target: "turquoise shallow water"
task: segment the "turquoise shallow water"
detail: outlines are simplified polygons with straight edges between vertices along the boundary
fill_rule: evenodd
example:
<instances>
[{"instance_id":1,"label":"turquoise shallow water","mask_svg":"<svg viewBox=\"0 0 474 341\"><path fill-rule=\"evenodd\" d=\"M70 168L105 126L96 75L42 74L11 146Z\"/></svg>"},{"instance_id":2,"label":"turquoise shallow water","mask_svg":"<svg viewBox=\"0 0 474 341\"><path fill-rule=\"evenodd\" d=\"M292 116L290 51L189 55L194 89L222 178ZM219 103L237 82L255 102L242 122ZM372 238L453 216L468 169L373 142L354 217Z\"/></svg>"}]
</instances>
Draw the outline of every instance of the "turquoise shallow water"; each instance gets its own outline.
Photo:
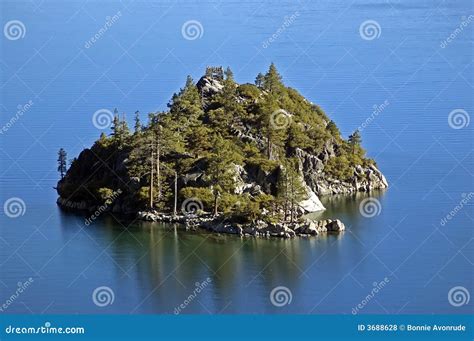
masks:
<instances>
[{"instance_id":1,"label":"turquoise shallow water","mask_svg":"<svg viewBox=\"0 0 474 341\"><path fill-rule=\"evenodd\" d=\"M445 225L440 222L473 191L473 124L448 122L449 113L458 108L466 121L473 115L473 42L472 1L404 1L305 1L185 2L123 1L119 3L45 1L41 3L2 1L0 15L2 26L15 19L23 23L25 36L15 41L1 35L0 76L1 126L13 121L0 136L0 203L16 196L24 201L24 215L12 219L0 210L0 305L16 292L19 282L34 281L1 313L172 313L196 290L196 283L210 282L182 309L182 313L351 313L387 277L387 284L359 309L359 313L473 313L472 302L457 307L449 302L448 292L459 285L473 295L473 203L470 199ZM92 226L84 227L84 217L60 211L55 204L56 151L63 146L72 158L96 139L101 132L92 124L92 114L100 109L117 107L131 116L136 109L144 113L165 108L170 96L182 86L188 73L198 80L207 65L230 65L238 82L252 82L257 73L265 70L274 60L286 83L323 108L346 136L364 123L361 136L370 156L374 157L390 183L390 190L374 195L380 202L379 214L371 218L360 215L359 204L365 197L321 198L328 209L321 216L340 219L348 226L345 234L309 239L281 240L248 239L191 232L157 224L120 221L111 216L104 216ZM92 294L101 285L113 290L113 304L101 307L93 303ZM286 286L291 294L290 303L279 308L269 299L273 288ZM198 38L190 41L181 35L184 22L196 19L202 27ZM379 27L373 40L363 39L358 29L366 20L374 20ZM109 28L100 32L108 17L119 16ZM100 31L98 40L87 48L85 44ZM29 108L17 116L18 107L30 103ZM374 115L374 106L386 105ZM454 36L443 49L442 41ZM274 33L274 42L266 43Z\"/></svg>"}]
</instances>

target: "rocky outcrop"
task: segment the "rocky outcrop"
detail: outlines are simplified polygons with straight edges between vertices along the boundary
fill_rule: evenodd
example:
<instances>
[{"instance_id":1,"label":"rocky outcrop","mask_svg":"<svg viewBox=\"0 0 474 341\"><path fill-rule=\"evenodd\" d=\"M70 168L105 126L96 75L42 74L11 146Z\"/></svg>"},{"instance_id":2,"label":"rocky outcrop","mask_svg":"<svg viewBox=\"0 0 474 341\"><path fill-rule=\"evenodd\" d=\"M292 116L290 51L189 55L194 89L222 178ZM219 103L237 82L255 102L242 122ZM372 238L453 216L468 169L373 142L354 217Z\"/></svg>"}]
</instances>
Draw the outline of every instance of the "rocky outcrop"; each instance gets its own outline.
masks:
<instances>
[{"instance_id":1,"label":"rocky outcrop","mask_svg":"<svg viewBox=\"0 0 474 341\"><path fill-rule=\"evenodd\" d=\"M201 78L197 83L196 85L203 99L203 100L205 107L209 104L211 98L222 90L223 86L220 81L217 80L212 78L205 77L201 77Z\"/></svg>"},{"instance_id":2,"label":"rocky outcrop","mask_svg":"<svg viewBox=\"0 0 474 341\"><path fill-rule=\"evenodd\" d=\"M192 215L179 215L175 216L163 214L156 212L143 211L138 213L137 218L143 220L153 222L176 223L184 225L188 229L195 230L199 228L207 230L215 233L232 234L243 236L266 237L292 238L296 236L316 236L323 233L339 233L345 231L345 226L339 219L333 220L329 219L316 221L311 220L307 220L291 223L268 223L261 220L252 223L242 224L229 221L222 216L214 217L208 214L200 216Z\"/></svg>"},{"instance_id":3,"label":"rocky outcrop","mask_svg":"<svg viewBox=\"0 0 474 341\"><path fill-rule=\"evenodd\" d=\"M337 146L334 141L327 143L323 151L317 156L310 154L299 148L295 148L295 154L299 161L300 169L304 177L305 182L310 189L317 195L344 194L351 194L357 192L370 192L374 190L388 188L388 184L384 176L376 166L372 165L365 167L358 165L355 168L354 174L350 181L342 181L331 177L324 173L324 166L329 158L336 156Z\"/></svg>"}]
</instances>

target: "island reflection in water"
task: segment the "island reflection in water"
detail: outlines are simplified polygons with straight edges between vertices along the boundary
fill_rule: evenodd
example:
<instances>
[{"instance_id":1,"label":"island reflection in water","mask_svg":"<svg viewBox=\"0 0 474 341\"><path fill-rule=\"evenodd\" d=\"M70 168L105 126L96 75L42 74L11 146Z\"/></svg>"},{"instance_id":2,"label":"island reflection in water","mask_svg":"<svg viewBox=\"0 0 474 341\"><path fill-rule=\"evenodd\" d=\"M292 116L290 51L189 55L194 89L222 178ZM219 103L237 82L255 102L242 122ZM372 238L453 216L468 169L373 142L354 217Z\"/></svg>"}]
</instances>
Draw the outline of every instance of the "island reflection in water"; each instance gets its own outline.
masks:
<instances>
[{"instance_id":1,"label":"island reflection in water","mask_svg":"<svg viewBox=\"0 0 474 341\"><path fill-rule=\"evenodd\" d=\"M210 282L199 294L195 302L186 306L181 312L192 313L280 312L269 300L269 296L274 287L285 286L291 290L292 304L285 308L286 312L306 308L308 313L312 307L303 298L308 286L318 289L332 286L326 269L337 262L336 267L344 267L341 250L344 239L352 234L364 218L359 211L359 205L368 195L348 195L322 197L326 211L307 216L312 219L340 218L349 230L339 234L324 234L314 237L298 237L291 239L243 237L211 233L204 230L186 231L182 225L123 220L113 215L106 215L86 228L88 235L114 265L113 279L119 292L126 289L120 286L132 284L140 288L125 294L134 300L118 302L114 309L118 312L147 313L172 313L204 281ZM62 224L65 234L75 233L82 228L77 221L84 218L73 213L61 212ZM383 191L370 196L382 202ZM311 297L315 305L319 296ZM82 281L81 277L76 279L74 285Z\"/></svg>"}]
</instances>

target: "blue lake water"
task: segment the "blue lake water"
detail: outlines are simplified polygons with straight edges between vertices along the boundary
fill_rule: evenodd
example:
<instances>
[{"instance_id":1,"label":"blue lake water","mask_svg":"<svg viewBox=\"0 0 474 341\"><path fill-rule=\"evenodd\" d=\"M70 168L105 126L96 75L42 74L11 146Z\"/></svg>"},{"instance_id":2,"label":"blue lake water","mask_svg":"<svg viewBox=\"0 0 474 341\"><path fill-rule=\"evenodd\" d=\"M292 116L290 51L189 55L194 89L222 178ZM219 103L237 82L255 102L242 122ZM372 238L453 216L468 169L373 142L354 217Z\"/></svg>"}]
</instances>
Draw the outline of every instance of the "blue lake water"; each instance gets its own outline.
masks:
<instances>
[{"instance_id":1,"label":"blue lake water","mask_svg":"<svg viewBox=\"0 0 474 341\"><path fill-rule=\"evenodd\" d=\"M463 305L451 304L447 295L453 287L463 287L463 293L474 294L474 256L473 221L474 186L473 123L467 124L474 112L473 93L473 1L278 1L122 1L118 3L90 1L1 1L0 20L3 27L12 20L20 20L20 36L3 34L0 38L0 125L4 127L0 136L0 204L14 197L24 201L24 214L12 219L0 209L0 306L16 293L19 282L34 281L1 313L172 313L183 303L182 313L332 313L351 314L360 303L359 313L473 313L473 300ZM159 224L122 222L108 215L87 228L81 216L63 212L56 207L56 151L63 146L72 158L101 134L91 121L96 110L117 108L131 119L136 109L143 113L165 109L170 96L182 86L188 73L198 80L207 65L231 66L238 82L253 82L257 73L265 71L273 60L285 82L322 107L346 136L362 125L363 144L387 177L391 188L375 195L380 204L379 214L370 218L360 215L359 206L364 197L321 198L328 209L321 216L341 219L347 225L346 233L310 239L268 240L190 232ZM91 298L96 288L106 286L113 290L114 302L101 308ZM280 308L270 301L271 290L281 285L289 289L292 301ZM197 36L182 36L182 26L191 19L199 22ZM375 34L358 30L366 20L375 21ZM209 282L190 302L184 302L204 280ZM383 281L387 283L374 294L373 289ZM29 107L17 116L18 106ZM454 113L459 120L448 120L450 112ZM111 25L103 29L108 16ZM449 214L450 220L440 223Z\"/></svg>"}]
</instances>

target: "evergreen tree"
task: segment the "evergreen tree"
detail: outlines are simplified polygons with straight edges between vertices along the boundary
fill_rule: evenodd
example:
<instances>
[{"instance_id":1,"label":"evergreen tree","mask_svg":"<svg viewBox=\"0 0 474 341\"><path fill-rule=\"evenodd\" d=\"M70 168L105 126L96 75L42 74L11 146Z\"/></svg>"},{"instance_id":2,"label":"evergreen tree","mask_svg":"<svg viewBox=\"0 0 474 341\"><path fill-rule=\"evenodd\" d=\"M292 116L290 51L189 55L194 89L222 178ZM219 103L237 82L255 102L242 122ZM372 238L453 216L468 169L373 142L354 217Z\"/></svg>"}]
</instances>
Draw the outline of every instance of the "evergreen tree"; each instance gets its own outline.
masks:
<instances>
[{"instance_id":1,"label":"evergreen tree","mask_svg":"<svg viewBox=\"0 0 474 341\"><path fill-rule=\"evenodd\" d=\"M121 134L122 142L125 142L126 138L130 135L130 131L126 120L126 114L124 113L122 114L121 129Z\"/></svg>"},{"instance_id":2,"label":"evergreen tree","mask_svg":"<svg viewBox=\"0 0 474 341\"><path fill-rule=\"evenodd\" d=\"M58 167L57 169L60 174L62 180L67 170L67 155L66 151L62 148L60 148L60 149L58 152L58 158L57 163L58 161Z\"/></svg>"},{"instance_id":3,"label":"evergreen tree","mask_svg":"<svg viewBox=\"0 0 474 341\"><path fill-rule=\"evenodd\" d=\"M172 99L168 105L171 115L175 116L175 118L186 118L181 121L191 120L196 119L202 117L203 112L202 107L200 95L198 90L193 81L192 76L187 76L186 84L178 93L173 95Z\"/></svg>"},{"instance_id":4,"label":"evergreen tree","mask_svg":"<svg viewBox=\"0 0 474 341\"><path fill-rule=\"evenodd\" d=\"M117 139L120 134L121 126L119 117L117 109L114 109L114 116L112 125L111 129L112 131L111 135L112 135L114 140L118 140Z\"/></svg>"},{"instance_id":5,"label":"evergreen tree","mask_svg":"<svg viewBox=\"0 0 474 341\"><path fill-rule=\"evenodd\" d=\"M273 62L271 64L268 71L265 75L263 79L263 88L271 93L271 94L276 95L280 94L282 91L283 85L281 79L282 79L275 66Z\"/></svg>"},{"instance_id":6,"label":"evergreen tree","mask_svg":"<svg viewBox=\"0 0 474 341\"><path fill-rule=\"evenodd\" d=\"M273 147L282 147L284 143L287 128L285 123L281 124L280 120L290 119L279 115L285 115L272 95L268 96L265 96L264 100L259 105L259 129L266 139L266 155L269 160L273 159L277 154Z\"/></svg>"},{"instance_id":7,"label":"evergreen tree","mask_svg":"<svg viewBox=\"0 0 474 341\"><path fill-rule=\"evenodd\" d=\"M168 106L170 110L170 117L174 120L173 124L176 129L174 133L178 134L184 143L188 136L196 125L200 124L200 119L202 119L204 112L202 108L201 98L198 90L194 83L192 78L188 75L184 88L181 89L178 94L174 94Z\"/></svg>"},{"instance_id":8,"label":"evergreen tree","mask_svg":"<svg viewBox=\"0 0 474 341\"><path fill-rule=\"evenodd\" d=\"M284 214L284 220L288 220L288 212L290 217L290 222L293 223L294 219L297 215L298 203L305 199L307 193L303 184L304 182L298 171L298 163L297 159L285 159L280 169L280 173L277 190L278 201L282 203Z\"/></svg>"},{"instance_id":9,"label":"evergreen tree","mask_svg":"<svg viewBox=\"0 0 474 341\"><path fill-rule=\"evenodd\" d=\"M338 137L340 134L340 132L335 123L332 120L327 124L326 128L333 137Z\"/></svg>"},{"instance_id":10,"label":"evergreen tree","mask_svg":"<svg viewBox=\"0 0 474 341\"><path fill-rule=\"evenodd\" d=\"M229 127L235 122L237 117L242 117L244 112L242 105L237 100L237 85L233 77L233 74L230 68L227 68L225 72L225 78L222 84L223 86L221 90L215 97L215 101L213 104L219 109L212 110L208 115L212 125L220 131L225 136L225 132L228 131Z\"/></svg>"},{"instance_id":11,"label":"evergreen tree","mask_svg":"<svg viewBox=\"0 0 474 341\"><path fill-rule=\"evenodd\" d=\"M257 75L255 80L255 84L258 88L262 88L264 83L264 75L262 73L258 73L258 75Z\"/></svg>"},{"instance_id":12,"label":"evergreen tree","mask_svg":"<svg viewBox=\"0 0 474 341\"><path fill-rule=\"evenodd\" d=\"M360 133L358 130L355 130L354 133L349 136L348 141L351 147L352 153L353 154L355 154L356 149L359 147L360 147L362 141Z\"/></svg>"},{"instance_id":13,"label":"evergreen tree","mask_svg":"<svg viewBox=\"0 0 474 341\"><path fill-rule=\"evenodd\" d=\"M114 111L114 116L113 123L111 128L112 132L113 142L117 144L118 148L121 149L124 147L128 137L130 133L127 123L125 119L125 115L123 112L122 117L122 121L120 118L118 114L118 110L116 108Z\"/></svg>"},{"instance_id":14,"label":"evergreen tree","mask_svg":"<svg viewBox=\"0 0 474 341\"><path fill-rule=\"evenodd\" d=\"M135 113L135 120L134 131L135 133L139 133L141 131L142 127L140 120L140 114L138 110Z\"/></svg>"},{"instance_id":15,"label":"evergreen tree","mask_svg":"<svg viewBox=\"0 0 474 341\"><path fill-rule=\"evenodd\" d=\"M230 193L234 187L235 170L234 165L242 162L242 158L232 147L232 143L228 140L223 139L219 134L214 137L212 153L209 159L208 175L212 188L214 199L214 215L217 215L219 210L219 199L224 192Z\"/></svg>"}]
</instances>

